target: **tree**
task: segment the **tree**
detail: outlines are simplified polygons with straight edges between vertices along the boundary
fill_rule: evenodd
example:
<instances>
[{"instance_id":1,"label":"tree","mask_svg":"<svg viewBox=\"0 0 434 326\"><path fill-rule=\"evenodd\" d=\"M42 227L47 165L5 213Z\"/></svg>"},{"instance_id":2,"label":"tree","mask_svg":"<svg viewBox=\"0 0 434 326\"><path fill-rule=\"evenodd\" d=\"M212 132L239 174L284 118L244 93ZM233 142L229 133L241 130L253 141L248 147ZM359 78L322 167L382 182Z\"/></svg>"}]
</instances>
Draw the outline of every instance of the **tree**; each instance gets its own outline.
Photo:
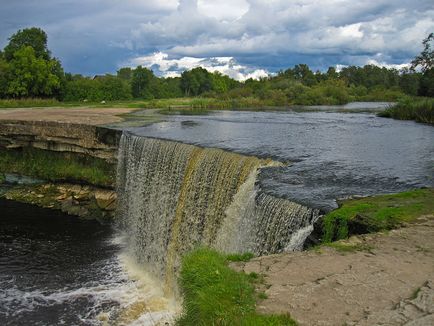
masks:
<instances>
[{"instance_id":1,"label":"tree","mask_svg":"<svg viewBox=\"0 0 434 326\"><path fill-rule=\"evenodd\" d=\"M132 69L128 67L123 67L125 68L120 68L117 72L117 77L122 79L125 80L131 80L133 74L133 70Z\"/></svg>"},{"instance_id":2,"label":"tree","mask_svg":"<svg viewBox=\"0 0 434 326\"><path fill-rule=\"evenodd\" d=\"M430 33L427 38L423 40L422 44L424 45L424 48L422 52L417 56L415 58L411 63L411 69L413 70L420 66L423 73L429 70L434 68L434 51L431 47L431 43L434 42L434 33Z\"/></svg>"},{"instance_id":3,"label":"tree","mask_svg":"<svg viewBox=\"0 0 434 326\"><path fill-rule=\"evenodd\" d=\"M327 80L328 79L337 79L339 76L338 72L336 71L335 67L329 67L326 73Z\"/></svg>"},{"instance_id":4,"label":"tree","mask_svg":"<svg viewBox=\"0 0 434 326\"><path fill-rule=\"evenodd\" d=\"M8 82L9 64L3 58L0 51L0 98L2 98L6 96L6 93Z\"/></svg>"},{"instance_id":5,"label":"tree","mask_svg":"<svg viewBox=\"0 0 434 326\"><path fill-rule=\"evenodd\" d=\"M6 90L6 94L12 97L20 97L39 96L43 97L52 96L60 89L61 82L55 71L59 69L57 60L46 60L36 57L34 49L30 46L26 46L21 48L14 53L14 57L9 63L9 79L8 86Z\"/></svg>"},{"instance_id":6,"label":"tree","mask_svg":"<svg viewBox=\"0 0 434 326\"><path fill-rule=\"evenodd\" d=\"M197 67L189 71L184 71L181 76L181 86L186 96L196 96L213 89L213 79L212 74L205 69L201 67Z\"/></svg>"},{"instance_id":7,"label":"tree","mask_svg":"<svg viewBox=\"0 0 434 326\"><path fill-rule=\"evenodd\" d=\"M4 55L6 60L9 61L13 59L16 52L21 48L29 46L33 48L35 53L34 53L36 58L42 58L45 60L49 60L51 56L50 52L47 47L47 35L43 30L39 28L35 27L31 28L20 30L14 34L9 38L9 43L4 49Z\"/></svg>"},{"instance_id":8,"label":"tree","mask_svg":"<svg viewBox=\"0 0 434 326\"><path fill-rule=\"evenodd\" d=\"M148 69L141 66L138 66L133 72L132 76L131 85L132 94L134 98L138 98L151 99L154 97L150 90L151 82L155 77L152 71Z\"/></svg>"},{"instance_id":9,"label":"tree","mask_svg":"<svg viewBox=\"0 0 434 326\"><path fill-rule=\"evenodd\" d=\"M399 82L399 85L403 92L409 95L413 96L417 96L419 91L421 75L420 73L417 73L407 68L405 68L401 70L401 74Z\"/></svg>"},{"instance_id":10,"label":"tree","mask_svg":"<svg viewBox=\"0 0 434 326\"><path fill-rule=\"evenodd\" d=\"M293 72L295 79L300 81L305 85L310 86L314 86L312 85L316 84L316 80L315 76L311 70L310 69L308 65L304 64L300 64L295 66L294 65Z\"/></svg>"}]
</instances>

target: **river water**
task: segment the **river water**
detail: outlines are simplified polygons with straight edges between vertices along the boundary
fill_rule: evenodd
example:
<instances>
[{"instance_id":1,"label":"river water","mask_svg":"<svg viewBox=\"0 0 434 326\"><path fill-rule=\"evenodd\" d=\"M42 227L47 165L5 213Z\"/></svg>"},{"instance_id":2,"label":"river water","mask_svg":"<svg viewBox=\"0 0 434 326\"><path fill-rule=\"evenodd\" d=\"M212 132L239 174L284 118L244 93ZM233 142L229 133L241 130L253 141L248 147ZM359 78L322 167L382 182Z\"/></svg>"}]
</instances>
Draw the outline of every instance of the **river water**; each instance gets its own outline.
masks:
<instances>
[{"instance_id":1,"label":"river water","mask_svg":"<svg viewBox=\"0 0 434 326\"><path fill-rule=\"evenodd\" d=\"M110 226L100 224L96 221L88 221L65 215L59 212L0 199L1 216L0 225L0 325L153 325L160 320L170 320L173 310L170 303L163 298L158 286L122 249L122 239L116 238Z\"/></svg>"},{"instance_id":2,"label":"river water","mask_svg":"<svg viewBox=\"0 0 434 326\"><path fill-rule=\"evenodd\" d=\"M278 112L262 112L216 111L208 115L194 116L170 116L167 121L129 130L138 135L174 140L206 147L214 147L250 155L282 161L286 166L263 169L259 177L261 188L272 195L285 198L326 211L337 207L336 199L354 195L369 195L383 193L391 193L424 186L434 186L434 127L410 121L401 121L377 117L374 113L363 112L366 105L353 105L348 108L362 112L336 112L328 108L321 111L305 112L296 111Z\"/></svg>"}]
</instances>

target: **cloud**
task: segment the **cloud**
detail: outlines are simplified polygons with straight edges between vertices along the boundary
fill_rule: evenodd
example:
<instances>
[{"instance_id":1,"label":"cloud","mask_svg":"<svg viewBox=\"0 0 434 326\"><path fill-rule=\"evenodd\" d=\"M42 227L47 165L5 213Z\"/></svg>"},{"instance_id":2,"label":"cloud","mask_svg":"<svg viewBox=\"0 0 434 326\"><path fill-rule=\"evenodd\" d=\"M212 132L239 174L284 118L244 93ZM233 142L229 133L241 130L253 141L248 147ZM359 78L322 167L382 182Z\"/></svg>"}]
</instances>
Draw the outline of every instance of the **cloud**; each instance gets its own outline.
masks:
<instances>
[{"instance_id":1,"label":"cloud","mask_svg":"<svg viewBox=\"0 0 434 326\"><path fill-rule=\"evenodd\" d=\"M149 0L21 0L4 3L0 12L0 46L5 46L8 37L19 28L38 25L48 32L50 47L55 55L61 58L67 70L76 72L91 73L113 72L121 63L161 52L169 55L170 60L186 58L201 58L204 65L207 58L230 57L239 65L251 70L260 69L272 72L301 63L307 63L314 69L326 70L328 66L362 64L372 60L382 64L393 65L407 63L422 50L421 40L434 30L434 5L432 0L367 0L363 1L339 0Z\"/></svg>"},{"instance_id":2,"label":"cloud","mask_svg":"<svg viewBox=\"0 0 434 326\"><path fill-rule=\"evenodd\" d=\"M256 69L238 64L233 57L213 57L209 58L187 57L182 57L178 59L170 58L167 53L158 52L151 55L138 57L131 60L126 65L134 67L141 65L152 69L158 75L166 77L171 77L180 76L183 71L192 69L198 67L202 67L211 72L218 72L222 74L227 75L236 80L243 81L250 78L257 79L269 76L270 73L263 69Z\"/></svg>"}]
</instances>

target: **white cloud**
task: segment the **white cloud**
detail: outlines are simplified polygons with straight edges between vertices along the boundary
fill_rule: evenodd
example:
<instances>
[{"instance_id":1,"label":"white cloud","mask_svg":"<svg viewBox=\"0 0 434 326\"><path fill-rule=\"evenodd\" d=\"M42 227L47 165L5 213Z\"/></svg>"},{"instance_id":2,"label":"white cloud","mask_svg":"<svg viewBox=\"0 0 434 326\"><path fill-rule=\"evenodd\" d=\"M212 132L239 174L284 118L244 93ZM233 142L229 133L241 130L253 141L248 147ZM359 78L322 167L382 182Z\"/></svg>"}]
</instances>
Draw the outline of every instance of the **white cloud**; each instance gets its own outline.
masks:
<instances>
[{"instance_id":1,"label":"white cloud","mask_svg":"<svg viewBox=\"0 0 434 326\"><path fill-rule=\"evenodd\" d=\"M367 60L366 64L370 65L374 65L380 67L384 67L390 69L394 68L392 69L400 70L404 68L408 68L412 65L410 63L394 64L389 64L385 62L378 62L378 61L374 59L370 59L368 60Z\"/></svg>"},{"instance_id":2,"label":"white cloud","mask_svg":"<svg viewBox=\"0 0 434 326\"><path fill-rule=\"evenodd\" d=\"M240 81L243 81L250 78L257 79L267 77L270 73L263 69L256 69L238 64L233 57L214 57L208 58L186 57L182 57L178 59L170 58L167 53L158 52L151 55L138 57L131 59L127 65L134 67L141 65L153 69L156 73L166 77L171 77L180 76L184 70L190 70L197 67L201 67L206 69L211 72L218 72Z\"/></svg>"},{"instance_id":3,"label":"white cloud","mask_svg":"<svg viewBox=\"0 0 434 326\"><path fill-rule=\"evenodd\" d=\"M434 3L430 0L366 0L362 1L344 0L119 0L22 0L18 1L5 1L0 12L0 46L4 46L9 36L18 29L33 26L41 27L48 32L50 49L66 63L67 70L78 72L101 72L110 67L113 71L119 62L124 62L130 57L148 56L156 52L168 53L171 58L193 57L200 58L234 57L243 66L259 67L271 71L284 69L298 63L307 63L315 69L326 69L337 64L364 64L370 59L386 64L399 64L410 61L422 49L421 42L434 28ZM383 53L379 59L376 53Z\"/></svg>"},{"instance_id":4,"label":"white cloud","mask_svg":"<svg viewBox=\"0 0 434 326\"><path fill-rule=\"evenodd\" d=\"M243 0L198 0L198 12L203 15L215 18L219 20L226 21L232 21L240 18L249 10L249 5L247 1Z\"/></svg>"}]
</instances>

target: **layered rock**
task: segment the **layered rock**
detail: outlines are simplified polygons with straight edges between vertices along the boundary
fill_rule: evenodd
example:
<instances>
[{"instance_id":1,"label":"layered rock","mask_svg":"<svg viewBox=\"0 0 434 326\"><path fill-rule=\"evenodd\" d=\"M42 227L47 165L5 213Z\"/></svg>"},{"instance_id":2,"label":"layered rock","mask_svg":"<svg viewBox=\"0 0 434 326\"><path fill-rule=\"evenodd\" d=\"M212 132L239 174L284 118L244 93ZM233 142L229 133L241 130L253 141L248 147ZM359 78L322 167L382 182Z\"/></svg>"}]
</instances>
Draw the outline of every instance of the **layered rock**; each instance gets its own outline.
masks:
<instances>
[{"instance_id":1,"label":"layered rock","mask_svg":"<svg viewBox=\"0 0 434 326\"><path fill-rule=\"evenodd\" d=\"M117 146L121 133L120 131L92 125L50 121L30 121L8 120L0 120L0 147L11 149L16 148L30 147L53 151L79 153L95 157L104 159L110 162L115 162L116 158Z\"/></svg>"}]
</instances>

